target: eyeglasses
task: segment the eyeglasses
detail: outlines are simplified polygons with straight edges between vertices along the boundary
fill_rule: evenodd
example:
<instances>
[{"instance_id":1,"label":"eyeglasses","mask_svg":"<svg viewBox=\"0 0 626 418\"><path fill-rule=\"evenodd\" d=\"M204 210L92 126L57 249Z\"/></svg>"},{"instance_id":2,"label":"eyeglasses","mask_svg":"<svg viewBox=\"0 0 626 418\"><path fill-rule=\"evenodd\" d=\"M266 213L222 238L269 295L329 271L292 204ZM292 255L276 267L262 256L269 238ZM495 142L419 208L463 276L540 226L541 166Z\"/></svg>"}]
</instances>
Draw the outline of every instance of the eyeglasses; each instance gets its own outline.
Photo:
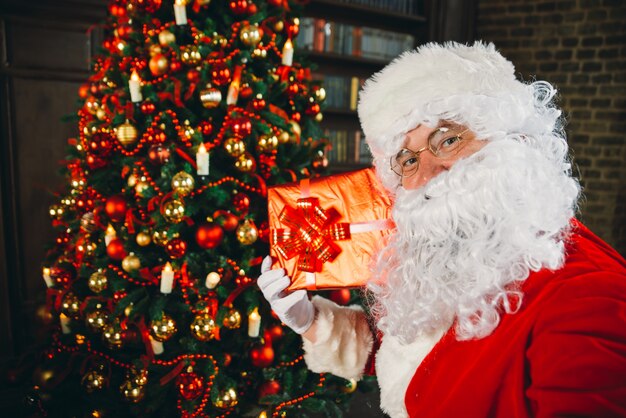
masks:
<instances>
[{"instance_id":1,"label":"eyeglasses","mask_svg":"<svg viewBox=\"0 0 626 418\"><path fill-rule=\"evenodd\" d=\"M440 127L430 134L428 140L428 145L416 151L405 148L399 151L395 156L390 159L391 168L394 173L403 178L412 176L418 171L421 153L428 150L436 157L440 159L448 159L456 155L462 148L466 142L462 136L469 131L469 128L457 133L455 128L447 127Z\"/></svg>"}]
</instances>

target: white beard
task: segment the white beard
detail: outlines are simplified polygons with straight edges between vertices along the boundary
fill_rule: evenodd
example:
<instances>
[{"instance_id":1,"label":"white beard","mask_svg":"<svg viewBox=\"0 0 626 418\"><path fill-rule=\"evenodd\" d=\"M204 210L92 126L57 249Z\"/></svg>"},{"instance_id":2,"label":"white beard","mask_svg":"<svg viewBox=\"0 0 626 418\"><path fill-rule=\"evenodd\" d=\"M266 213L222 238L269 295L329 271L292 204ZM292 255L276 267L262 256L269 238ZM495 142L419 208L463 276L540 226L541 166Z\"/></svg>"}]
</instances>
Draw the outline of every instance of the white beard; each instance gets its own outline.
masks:
<instances>
[{"instance_id":1,"label":"white beard","mask_svg":"<svg viewBox=\"0 0 626 418\"><path fill-rule=\"evenodd\" d=\"M374 276L379 278L368 285L374 296L372 310L382 331L409 343L420 336L447 329L455 319L457 339L481 338L490 334L499 323L501 312L513 313L520 307L522 295L519 287L531 272L544 268L557 269L562 265L564 257L563 244L579 193L578 182L569 175L569 163L548 158L542 152L516 140L505 139L491 142L475 154L454 164L452 168L431 180L426 186L416 190L398 189L393 214L398 231L378 257Z\"/></svg>"}]
</instances>

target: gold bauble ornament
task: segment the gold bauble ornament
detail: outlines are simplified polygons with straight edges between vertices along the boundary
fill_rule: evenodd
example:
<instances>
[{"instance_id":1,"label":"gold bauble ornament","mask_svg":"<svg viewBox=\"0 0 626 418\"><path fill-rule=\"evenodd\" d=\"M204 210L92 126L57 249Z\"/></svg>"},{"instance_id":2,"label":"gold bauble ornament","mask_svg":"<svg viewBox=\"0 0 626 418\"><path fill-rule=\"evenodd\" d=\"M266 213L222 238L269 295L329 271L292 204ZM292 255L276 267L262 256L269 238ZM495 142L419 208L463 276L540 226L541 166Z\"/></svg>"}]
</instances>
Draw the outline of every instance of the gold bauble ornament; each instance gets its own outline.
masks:
<instances>
[{"instance_id":1,"label":"gold bauble ornament","mask_svg":"<svg viewBox=\"0 0 626 418\"><path fill-rule=\"evenodd\" d=\"M80 301L76 295L72 292L68 292L65 296L62 301L61 308L61 312L69 317L74 318L78 318L80 311Z\"/></svg>"},{"instance_id":2,"label":"gold bauble ornament","mask_svg":"<svg viewBox=\"0 0 626 418\"><path fill-rule=\"evenodd\" d=\"M161 54L162 52L162 48L160 44L152 44L148 47L149 55L152 57L158 54Z\"/></svg>"},{"instance_id":3,"label":"gold bauble ornament","mask_svg":"<svg viewBox=\"0 0 626 418\"><path fill-rule=\"evenodd\" d=\"M225 328L232 329L236 329L240 327L242 319L241 315L239 311L231 307L223 319L223 324Z\"/></svg>"},{"instance_id":4,"label":"gold bauble ornament","mask_svg":"<svg viewBox=\"0 0 626 418\"><path fill-rule=\"evenodd\" d=\"M277 149L278 143L278 139L276 135L260 135L257 140L257 147L260 152L270 153Z\"/></svg>"},{"instance_id":5,"label":"gold bauble ornament","mask_svg":"<svg viewBox=\"0 0 626 418\"><path fill-rule=\"evenodd\" d=\"M63 216L65 212L65 209L60 205L54 204L49 207L49 213L51 217L51 218L59 220L62 219Z\"/></svg>"},{"instance_id":6,"label":"gold bauble ornament","mask_svg":"<svg viewBox=\"0 0 626 418\"><path fill-rule=\"evenodd\" d=\"M87 313L85 317L85 322L87 326L91 331L95 332L99 332L103 330L107 326L109 322L108 317L108 312L100 308L98 308L93 311Z\"/></svg>"},{"instance_id":7,"label":"gold bauble ornament","mask_svg":"<svg viewBox=\"0 0 626 418\"><path fill-rule=\"evenodd\" d=\"M102 120L104 120L105 119L107 115L105 110L101 108L100 108L96 111L96 115L97 119Z\"/></svg>"},{"instance_id":8,"label":"gold bauble ornament","mask_svg":"<svg viewBox=\"0 0 626 418\"><path fill-rule=\"evenodd\" d=\"M274 25L274 30L278 32L281 32L284 28L284 22L280 20L278 20Z\"/></svg>"},{"instance_id":9,"label":"gold bauble ornament","mask_svg":"<svg viewBox=\"0 0 626 418\"><path fill-rule=\"evenodd\" d=\"M40 388L45 390L50 388L53 381L56 377L56 374L54 369L41 366L37 366L33 372L32 380L34 384Z\"/></svg>"},{"instance_id":10,"label":"gold bauble ornament","mask_svg":"<svg viewBox=\"0 0 626 418\"><path fill-rule=\"evenodd\" d=\"M260 41L262 37L261 31L258 26L258 24L245 24L242 28L240 32L240 38L243 44L247 46L251 46L253 47L257 45Z\"/></svg>"},{"instance_id":11,"label":"gold bauble ornament","mask_svg":"<svg viewBox=\"0 0 626 418\"><path fill-rule=\"evenodd\" d=\"M219 48L221 48L225 47L228 43L228 39L222 35L214 34L214 36L211 41L212 46Z\"/></svg>"},{"instance_id":12,"label":"gold bauble ornament","mask_svg":"<svg viewBox=\"0 0 626 418\"><path fill-rule=\"evenodd\" d=\"M326 96L326 92L324 88L323 87L319 87L321 88L316 89L314 93L317 100L318 101L320 102L325 100Z\"/></svg>"},{"instance_id":13,"label":"gold bauble ornament","mask_svg":"<svg viewBox=\"0 0 626 418\"><path fill-rule=\"evenodd\" d=\"M256 168L256 163L252 155L248 152L244 152L243 154L239 156L235 162L235 166L240 172L247 173L253 172Z\"/></svg>"},{"instance_id":14,"label":"gold bauble ornament","mask_svg":"<svg viewBox=\"0 0 626 418\"><path fill-rule=\"evenodd\" d=\"M234 137L230 137L224 141L224 148L229 155L236 158L240 156L246 151L245 144L241 139Z\"/></svg>"},{"instance_id":15,"label":"gold bauble ornament","mask_svg":"<svg viewBox=\"0 0 626 418\"><path fill-rule=\"evenodd\" d=\"M145 385L139 385L135 379L130 378L124 381L120 386L120 391L123 397L128 401L134 403L138 403L144 398L145 394Z\"/></svg>"},{"instance_id":16,"label":"gold bauble ornament","mask_svg":"<svg viewBox=\"0 0 626 418\"><path fill-rule=\"evenodd\" d=\"M109 348L114 349L118 349L122 347L123 343L123 338L121 326L118 321L114 321L116 322L111 323L104 328L102 336L104 341Z\"/></svg>"},{"instance_id":17,"label":"gold bauble ornament","mask_svg":"<svg viewBox=\"0 0 626 418\"><path fill-rule=\"evenodd\" d=\"M140 181L136 183L135 187L135 191L138 196L143 197L145 196L145 192L150 188L150 184L144 181Z\"/></svg>"},{"instance_id":18,"label":"gold bauble ornament","mask_svg":"<svg viewBox=\"0 0 626 418\"><path fill-rule=\"evenodd\" d=\"M229 388L223 390L219 392L217 399L214 400L214 404L217 408L224 409L228 409L233 407L238 404L238 396L236 390L233 388Z\"/></svg>"},{"instance_id":19,"label":"gold bauble ornament","mask_svg":"<svg viewBox=\"0 0 626 418\"><path fill-rule=\"evenodd\" d=\"M131 145L135 143L138 135L137 130L134 125L132 125L128 120L116 128L116 135L118 140L123 146L127 146Z\"/></svg>"},{"instance_id":20,"label":"gold bauble ornament","mask_svg":"<svg viewBox=\"0 0 626 418\"><path fill-rule=\"evenodd\" d=\"M323 118L323 113L319 112L321 113L317 113L314 117L314 120L317 122L322 122Z\"/></svg>"},{"instance_id":21,"label":"gold bauble ornament","mask_svg":"<svg viewBox=\"0 0 626 418\"><path fill-rule=\"evenodd\" d=\"M86 392L90 394L100 390L108 383L102 369L92 369L85 374L81 380L82 385L86 391Z\"/></svg>"},{"instance_id":22,"label":"gold bauble ornament","mask_svg":"<svg viewBox=\"0 0 626 418\"><path fill-rule=\"evenodd\" d=\"M144 369L140 370L132 369L132 370L129 374L129 378L137 384L137 385L144 386L148 383L148 370Z\"/></svg>"},{"instance_id":23,"label":"gold bauble ornament","mask_svg":"<svg viewBox=\"0 0 626 418\"><path fill-rule=\"evenodd\" d=\"M202 105L206 108L210 109L214 108L218 106L222 100L222 94L220 90L213 87L209 84L204 89L200 90L199 95Z\"/></svg>"},{"instance_id":24,"label":"gold bauble ornament","mask_svg":"<svg viewBox=\"0 0 626 418\"><path fill-rule=\"evenodd\" d=\"M149 234L145 232L141 232L137 234L136 238L136 242L139 246L143 247L148 246L151 242L151 238Z\"/></svg>"},{"instance_id":25,"label":"gold bauble ornament","mask_svg":"<svg viewBox=\"0 0 626 418\"><path fill-rule=\"evenodd\" d=\"M155 340L160 342L164 342L170 339L177 331L176 323L172 318L164 314L163 314L161 318L156 320L151 321L150 326L150 333Z\"/></svg>"},{"instance_id":26,"label":"gold bauble ornament","mask_svg":"<svg viewBox=\"0 0 626 418\"><path fill-rule=\"evenodd\" d=\"M181 171L174 175L171 181L171 186L174 192L181 196L185 196L189 194L193 190L195 183L193 176L184 171Z\"/></svg>"},{"instance_id":27,"label":"gold bauble ornament","mask_svg":"<svg viewBox=\"0 0 626 418\"><path fill-rule=\"evenodd\" d=\"M212 340L215 336L216 325L213 319L209 315L205 313L206 314L201 314L195 317L190 327L191 332L194 337L199 340L204 342Z\"/></svg>"},{"instance_id":28,"label":"gold bauble ornament","mask_svg":"<svg viewBox=\"0 0 626 418\"><path fill-rule=\"evenodd\" d=\"M128 272L128 273L132 272L141 268L141 264L140 259L133 253L131 253L125 257L122 261L121 265L124 271Z\"/></svg>"},{"instance_id":29,"label":"gold bauble ornament","mask_svg":"<svg viewBox=\"0 0 626 418\"><path fill-rule=\"evenodd\" d=\"M70 182L71 187L79 192L85 188L86 183L85 179L79 177L77 178L72 178Z\"/></svg>"},{"instance_id":30,"label":"gold bauble ornament","mask_svg":"<svg viewBox=\"0 0 626 418\"><path fill-rule=\"evenodd\" d=\"M168 222L173 223L178 223L182 221L185 215L185 209L184 205L182 201L175 199L173 199L168 201L163 205L162 210L162 215Z\"/></svg>"},{"instance_id":31,"label":"gold bauble ornament","mask_svg":"<svg viewBox=\"0 0 626 418\"><path fill-rule=\"evenodd\" d=\"M106 275L101 271L97 271L92 273L89 278L87 283L90 290L95 293L100 293L108 287L108 279Z\"/></svg>"},{"instance_id":32,"label":"gold bauble ornament","mask_svg":"<svg viewBox=\"0 0 626 418\"><path fill-rule=\"evenodd\" d=\"M294 143L296 143L300 142L301 132L301 128L299 124L295 121L290 119L289 123L290 127L290 141Z\"/></svg>"},{"instance_id":33,"label":"gold bauble ornament","mask_svg":"<svg viewBox=\"0 0 626 418\"><path fill-rule=\"evenodd\" d=\"M163 230L161 230L163 231L155 230L152 235L152 240L156 245L160 245L162 246L166 244L167 244L168 240L167 231Z\"/></svg>"},{"instance_id":34,"label":"gold bauble ornament","mask_svg":"<svg viewBox=\"0 0 626 418\"><path fill-rule=\"evenodd\" d=\"M342 392L347 393L352 393L356 391L358 385L356 380L354 379L349 379L346 383L341 389Z\"/></svg>"},{"instance_id":35,"label":"gold bauble ornament","mask_svg":"<svg viewBox=\"0 0 626 418\"><path fill-rule=\"evenodd\" d=\"M96 98L92 96L89 96L85 101L85 106L89 113L96 115L97 110L101 108L100 104Z\"/></svg>"},{"instance_id":36,"label":"gold bauble ornament","mask_svg":"<svg viewBox=\"0 0 626 418\"><path fill-rule=\"evenodd\" d=\"M82 230L88 233L91 233L96 230L96 218L93 212L88 212L81 216L80 219L80 226Z\"/></svg>"},{"instance_id":37,"label":"gold bauble ornament","mask_svg":"<svg viewBox=\"0 0 626 418\"><path fill-rule=\"evenodd\" d=\"M199 51L198 46L194 45L188 45L180 48L180 58L183 63L192 66L197 64L201 61L202 57Z\"/></svg>"},{"instance_id":38,"label":"gold bauble ornament","mask_svg":"<svg viewBox=\"0 0 626 418\"><path fill-rule=\"evenodd\" d=\"M290 138L290 136L288 132L286 131L281 131L279 135L278 134L278 139L280 143L285 143L289 142Z\"/></svg>"},{"instance_id":39,"label":"gold bauble ornament","mask_svg":"<svg viewBox=\"0 0 626 418\"><path fill-rule=\"evenodd\" d=\"M169 67L169 62L166 56L160 53L157 53L151 57L149 63L149 67L152 74L156 76L160 76L164 74L168 71Z\"/></svg>"},{"instance_id":40,"label":"gold bauble ornament","mask_svg":"<svg viewBox=\"0 0 626 418\"><path fill-rule=\"evenodd\" d=\"M258 230L254 222L250 219L246 219L243 223L239 225L236 232L237 238L240 243L244 245L250 245L254 243L258 238Z\"/></svg>"},{"instance_id":41,"label":"gold bauble ornament","mask_svg":"<svg viewBox=\"0 0 626 418\"><path fill-rule=\"evenodd\" d=\"M159 42L162 46L166 46L176 42L176 38L174 34L168 30L162 30L158 35Z\"/></svg>"}]
</instances>

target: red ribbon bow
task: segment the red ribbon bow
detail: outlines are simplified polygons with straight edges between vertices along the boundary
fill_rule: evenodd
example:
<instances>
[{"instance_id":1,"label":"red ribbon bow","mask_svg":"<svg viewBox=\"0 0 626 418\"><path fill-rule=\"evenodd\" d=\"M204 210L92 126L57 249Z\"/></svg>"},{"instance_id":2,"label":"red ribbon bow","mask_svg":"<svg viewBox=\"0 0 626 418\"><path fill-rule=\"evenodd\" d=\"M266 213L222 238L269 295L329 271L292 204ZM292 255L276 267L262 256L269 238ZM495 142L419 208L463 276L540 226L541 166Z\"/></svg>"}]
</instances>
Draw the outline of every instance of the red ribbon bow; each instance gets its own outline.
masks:
<instances>
[{"instance_id":1,"label":"red ribbon bow","mask_svg":"<svg viewBox=\"0 0 626 418\"><path fill-rule=\"evenodd\" d=\"M327 210L321 209L318 198L308 197L297 200L296 208L285 206L277 219L291 229L284 229L280 228L272 230L272 240L275 244L276 250L286 259L290 259L295 256L299 256L298 263L298 270L309 272L320 272L324 262L332 262L342 250L334 241L350 239L350 224L335 222L342 216L333 208Z\"/></svg>"}]
</instances>

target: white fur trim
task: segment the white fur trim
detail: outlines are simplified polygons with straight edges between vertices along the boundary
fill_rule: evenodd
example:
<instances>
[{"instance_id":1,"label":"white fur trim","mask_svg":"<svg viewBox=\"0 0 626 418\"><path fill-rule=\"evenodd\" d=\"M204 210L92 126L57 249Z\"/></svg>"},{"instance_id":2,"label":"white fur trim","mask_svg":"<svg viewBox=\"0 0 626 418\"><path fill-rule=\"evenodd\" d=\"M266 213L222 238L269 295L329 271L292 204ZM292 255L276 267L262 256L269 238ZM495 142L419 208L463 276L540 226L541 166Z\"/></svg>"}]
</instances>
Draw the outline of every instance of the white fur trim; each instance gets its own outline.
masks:
<instances>
[{"instance_id":1,"label":"white fur trim","mask_svg":"<svg viewBox=\"0 0 626 418\"><path fill-rule=\"evenodd\" d=\"M304 358L309 369L317 373L323 373L327 372L348 379L360 380L373 346L373 337L362 308L357 306L342 307L327 299L315 295L312 301L317 311L317 316L315 320L316 332L316 341L313 343L303 338Z\"/></svg>"},{"instance_id":2,"label":"white fur trim","mask_svg":"<svg viewBox=\"0 0 626 418\"><path fill-rule=\"evenodd\" d=\"M408 418L405 402L407 388L418 367L426 356L443 335L443 331L430 336L420 338L411 344L403 345L398 338L389 335L385 335L376 356L376 373L381 392L380 403L381 409L392 418Z\"/></svg>"}]
</instances>

